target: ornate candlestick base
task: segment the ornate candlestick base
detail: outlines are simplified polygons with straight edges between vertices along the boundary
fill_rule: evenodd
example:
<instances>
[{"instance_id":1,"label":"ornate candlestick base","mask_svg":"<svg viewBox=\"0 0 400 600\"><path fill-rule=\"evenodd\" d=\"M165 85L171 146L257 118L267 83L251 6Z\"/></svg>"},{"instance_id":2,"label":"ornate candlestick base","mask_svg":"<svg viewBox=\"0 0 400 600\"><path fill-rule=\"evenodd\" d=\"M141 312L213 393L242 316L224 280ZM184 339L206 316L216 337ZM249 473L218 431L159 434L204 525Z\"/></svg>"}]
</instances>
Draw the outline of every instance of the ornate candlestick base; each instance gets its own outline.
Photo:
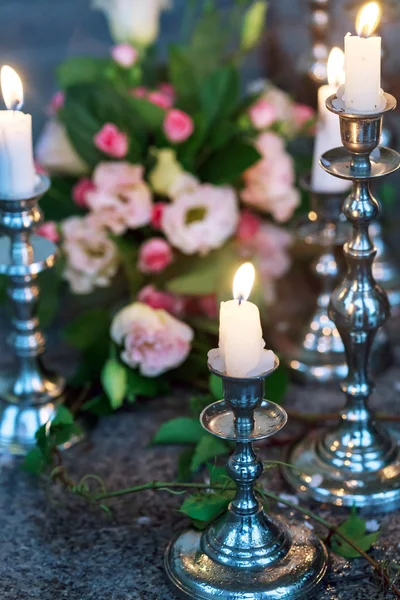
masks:
<instances>
[{"instance_id":1,"label":"ornate candlestick base","mask_svg":"<svg viewBox=\"0 0 400 600\"><path fill-rule=\"evenodd\" d=\"M336 430L307 437L294 448L288 460L299 472L284 468L285 478L301 495L340 506L356 506L364 510L385 511L400 506L400 448L394 439L376 424L368 406L368 399L373 390L368 367L371 347L376 334L389 316L390 309L386 294L376 283L371 272L376 250L368 234L368 224L378 216L379 204L370 192L370 180L393 172L400 167L400 155L394 151L383 147L377 148L380 139L383 113L394 108L397 101L386 93L386 108L382 113L365 115L350 114L336 108L335 97L327 99L327 108L339 114L342 140L345 147L332 150L322 156L321 165L332 175L353 180L353 188L344 205L344 214L353 226L353 237L343 248L348 268L345 278L332 295L329 312L339 331L344 343L349 369L348 378L340 385L348 403L341 412L341 422ZM321 485L310 489L309 474L321 474Z\"/></svg>"},{"instance_id":2,"label":"ornate candlestick base","mask_svg":"<svg viewBox=\"0 0 400 600\"><path fill-rule=\"evenodd\" d=\"M14 313L9 344L18 360L16 372L1 376L0 385L0 452L5 451L15 455L25 455L36 443L35 436L36 430L53 416L56 402L62 400L65 389L65 380L58 375L48 373L41 363L41 356L45 349L45 339L40 329L36 311L39 294L37 279L38 274L54 265L56 254L56 246L49 241L38 236L31 236L31 232L41 221L41 214L37 204L38 199L46 192L49 186L49 179L43 176L37 176L37 182L31 198L0 198L0 227L7 236L0 238L0 274L6 275L9 280L8 293Z\"/></svg>"},{"instance_id":3,"label":"ornate candlestick base","mask_svg":"<svg viewBox=\"0 0 400 600\"><path fill-rule=\"evenodd\" d=\"M215 403L206 408L200 418L204 428L218 437L236 442L236 449L228 461L227 470L231 478L236 482L237 492L227 512L202 533L190 530L180 535L168 546L165 557L165 569L174 590L180 598L206 600L221 598L228 600L292 600L313 594L322 581L327 570L327 552L323 545L310 530L303 526L290 526L281 518L274 520L265 514L254 492L254 483L261 476L263 469L261 460L257 458L252 443L273 435L285 425L287 417L283 409L271 402L264 400L264 379L269 373L246 379L230 378L210 368L211 372L223 378L224 390L224 400ZM275 369L279 364L276 357Z\"/></svg>"}]
</instances>

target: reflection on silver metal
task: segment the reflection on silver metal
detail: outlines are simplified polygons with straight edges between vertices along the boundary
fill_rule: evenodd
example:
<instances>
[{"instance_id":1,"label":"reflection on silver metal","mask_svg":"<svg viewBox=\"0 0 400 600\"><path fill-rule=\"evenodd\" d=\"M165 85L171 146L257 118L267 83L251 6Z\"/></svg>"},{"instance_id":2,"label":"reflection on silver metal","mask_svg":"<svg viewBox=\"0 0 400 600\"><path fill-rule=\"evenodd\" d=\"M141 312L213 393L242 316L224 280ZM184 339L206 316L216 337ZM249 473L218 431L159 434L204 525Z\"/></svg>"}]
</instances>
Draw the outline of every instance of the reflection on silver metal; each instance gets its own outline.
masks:
<instances>
[{"instance_id":1,"label":"reflection on silver metal","mask_svg":"<svg viewBox=\"0 0 400 600\"><path fill-rule=\"evenodd\" d=\"M370 180L396 170L400 165L400 155L381 147L379 160L370 165L369 155L378 145L381 131L383 112L375 115L352 115L340 112L342 142L347 150L339 149L329 152L322 157L321 164L330 174L353 179L352 191L344 205L344 214L353 226L353 237L343 248L347 264L347 273L343 281L332 294L329 312L337 327L344 342L349 369L348 378L340 385L347 398L347 404L342 411L340 425L333 431L322 431L303 440L293 449L289 461L296 466L300 473L284 468L285 477L300 495L339 506L356 506L366 511L386 511L400 506L400 447L375 421L368 407L368 399L373 390L368 367L371 345L379 329L389 316L390 309L386 294L376 283L372 275L372 266L376 253L368 232L369 223L378 217L379 204L370 192ZM308 482L310 473L322 475L322 482L312 489ZM387 103L386 110L395 108L394 98L386 94ZM327 108L334 112L332 97L327 100Z\"/></svg>"},{"instance_id":2,"label":"reflection on silver metal","mask_svg":"<svg viewBox=\"0 0 400 600\"><path fill-rule=\"evenodd\" d=\"M214 522L202 533L191 531L184 532L168 545L165 556L165 570L175 592L180 598L208 600L220 598L227 600L294 600L312 595L321 584L327 570L327 551L315 535L303 525L291 526L281 518L275 520L265 514L254 492L254 484L263 472L262 462L255 454L252 442L273 435L286 424L287 416L284 409L264 399L265 378L269 373L246 379L230 378L209 368L212 372L223 379L224 391L224 400L215 403L205 409L200 418L203 427L213 435L236 442L236 447L228 462L227 470L237 487L236 494L225 514ZM280 364L276 358L275 369Z\"/></svg>"},{"instance_id":3,"label":"reflection on silver metal","mask_svg":"<svg viewBox=\"0 0 400 600\"><path fill-rule=\"evenodd\" d=\"M373 266L373 275L378 284L384 289L388 297L391 308L391 314L394 318L400 316L400 270L396 260L386 242L383 233L381 224L378 222L371 223L369 230L370 237L377 250L377 254Z\"/></svg>"},{"instance_id":4,"label":"reflection on silver metal","mask_svg":"<svg viewBox=\"0 0 400 600\"><path fill-rule=\"evenodd\" d=\"M37 314L37 305L39 297L38 274L54 265L56 248L51 242L38 236L31 236L32 231L41 221L41 213L36 202L49 188L49 179L43 176L37 176L37 182L31 198L0 198L0 228L7 237L0 238L0 272L9 278L8 293L14 313L9 344L17 358L16 372L1 376L0 385L0 450L17 455L24 455L35 443L35 433L39 426L47 422L54 412L55 401L60 399L66 386L63 378L45 371L40 358L45 349L45 340L39 325Z\"/></svg>"},{"instance_id":5,"label":"reflection on silver metal","mask_svg":"<svg viewBox=\"0 0 400 600\"><path fill-rule=\"evenodd\" d=\"M311 58L311 63L308 70L308 74L312 80L319 84L326 82L327 78L327 63L329 52L329 45L328 36L330 29L330 8L331 0L309 0L311 13L310 24L310 29L312 41Z\"/></svg>"},{"instance_id":6,"label":"reflection on silver metal","mask_svg":"<svg viewBox=\"0 0 400 600\"><path fill-rule=\"evenodd\" d=\"M288 348L284 355L285 360L295 378L304 382L312 382L327 383L343 379L346 375L348 370L344 352L344 347L337 328L328 316L328 307L331 294L339 278L339 266L334 251L345 242L348 237L348 224L340 221L343 202L346 196L344 193L326 193L316 192L311 188L308 178L303 180L302 187L310 193L312 214L315 220L301 223L297 228L297 237L308 244L322 248L322 251L313 262L312 270L320 282L320 292L316 301L316 307L311 317L300 331L294 331L289 337L293 338L293 342L288 343Z\"/></svg>"}]
</instances>

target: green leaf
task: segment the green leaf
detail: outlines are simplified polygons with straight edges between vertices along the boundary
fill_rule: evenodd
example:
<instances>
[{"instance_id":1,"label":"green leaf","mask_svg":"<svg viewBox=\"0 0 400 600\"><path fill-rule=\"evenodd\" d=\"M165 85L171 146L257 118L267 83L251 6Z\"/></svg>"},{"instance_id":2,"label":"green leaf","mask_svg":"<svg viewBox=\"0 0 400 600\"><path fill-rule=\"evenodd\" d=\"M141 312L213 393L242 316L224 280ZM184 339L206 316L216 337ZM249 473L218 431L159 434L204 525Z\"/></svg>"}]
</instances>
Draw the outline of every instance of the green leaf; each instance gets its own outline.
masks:
<instances>
[{"instance_id":1,"label":"green leaf","mask_svg":"<svg viewBox=\"0 0 400 600\"><path fill-rule=\"evenodd\" d=\"M143 286L145 278L143 274L137 269L138 255L138 250L137 241L123 237L117 236L111 236L112 239L117 246L120 258L129 287L130 296L135 299L139 291Z\"/></svg>"},{"instance_id":2,"label":"green leaf","mask_svg":"<svg viewBox=\"0 0 400 600\"><path fill-rule=\"evenodd\" d=\"M47 327L53 322L57 315L60 307L60 295L62 280L62 275L64 268L64 260L62 259L57 261L54 267L40 273L38 277L38 281L41 291L38 309L38 316L42 327Z\"/></svg>"},{"instance_id":3,"label":"green leaf","mask_svg":"<svg viewBox=\"0 0 400 600\"><path fill-rule=\"evenodd\" d=\"M192 267L182 274L170 280L166 285L168 291L180 295L206 295L216 293L223 284L225 280L231 276L232 267L237 263L237 257L232 246L228 243L225 247L204 257L199 261L194 263Z\"/></svg>"},{"instance_id":4,"label":"green leaf","mask_svg":"<svg viewBox=\"0 0 400 600\"><path fill-rule=\"evenodd\" d=\"M210 484L215 485L222 484L233 485L233 482L230 477L229 477L225 466L218 466L215 464L212 465L208 464L207 466L210 476Z\"/></svg>"},{"instance_id":5,"label":"green leaf","mask_svg":"<svg viewBox=\"0 0 400 600\"><path fill-rule=\"evenodd\" d=\"M267 2L264 0L256 0L246 12L243 23L240 48L246 52L254 48L260 40L265 29L265 21L267 10Z\"/></svg>"},{"instance_id":6,"label":"green leaf","mask_svg":"<svg viewBox=\"0 0 400 600\"><path fill-rule=\"evenodd\" d=\"M104 365L101 375L101 380L103 388L109 399L112 407L115 410L121 407L125 398L127 389L127 370L118 360L110 359Z\"/></svg>"},{"instance_id":7,"label":"green leaf","mask_svg":"<svg viewBox=\"0 0 400 600\"><path fill-rule=\"evenodd\" d=\"M379 538L379 532L374 532L366 535L366 524L365 520L355 514L353 514L337 528L339 531L346 536L363 551L368 551L371 547ZM331 537L331 549L337 554L345 558L358 558L360 554L336 534Z\"/></svg>"},{"instance_id":8,"label":"green leaf","mask_svg":"<svg viewBox=\"0 0 400 600\"><path fill-rule=\"evenodd\" d=\"M204 434L204 431L199 422L198 419L186 417L179 417L162 424L152 441L153 444L193 444L199 442Z\"/></svg>"},{"instance_id":9,"label":"green leaf","mask_svg":"<svg viewBox=\"0 0 400 600\"><path fill-rule=\"evenodd\" d=\"M220 400L224 397L223 385L221 377L219 377L213 374L210 374L209 381L209 389L212 395L215 400Z\"/></svg>"},{"instance_id":10,"label":"green leaf","mask_svg":"<svg viewBox=\"0 0 400 600\"><path fill-rule=\"evenodd\" d=\"M213 436L207 433L203 433L203 434L195 449L191 467L192 472L198 470L201 466L217 456L225 454L230 451L228 445L221 439Z\"/></svg>"},{"instance_id":11,"label":"green leaf","mask_svg":"<svg viewBox=\"0 0 400 600\"><path fill-rule=\"evenodd\" d=\"M127 391L133 396L138 396L155 397L165 391L168 387L162 379L158 378L149 378L142 375L137 371L130 369L128 370L127 387Z\"/></svg>"},{"instance_id":12,"label":"green leaf","mask_svg":"<svg viewBox=\"0 0 400 600\"><path fill-rule=\"evenodd\" d=\"M59 405L57 409L56 414L54 418L51 423L51 427L62 424L63 425L70 425L74 423L74 418L72 414L65 406L61 405Z\"/></svg>"},{"instance_id":13,"label":"green leaf","mask_svg":"<svg viewBox=\"0 0 400 600\"><path fill-rule=\"evenodd\" d=\"M39 204L44 214L44 219L47 221L51 220L57 222L59 222L71 216L84 214L83 209L79 208L73 200L72 197L72 188L76 182L76 178L52 176L52 184L46 194L39 200Z\"/></svg>"},{"instance_id":14,"label":"green leaf","mask_svg":"<svg viewBox=\"0 0 400 600\"><path fill-rule=\"evenodd\" d=\"M219 123L217 119L229 116L237 106L240 98L239 78L237 69L232 66L228 66L215 71L208 76L203 83L200 93L203 111L207 117L209 126L216 122L216 129L218 129Z\"/></svg>"},{"instance_id":15,"label":"green leaf","mask_svg":"<svg viewBox=\"0 0 400 600\"><path fill-rule=\"evenodd\" d=\"M109 401L105 393L95 397L89 400L82 405L82 410L90 413L95 415L99 417L112 415L113 411Z\"/></svg>"},{"instance_id":16,"label":"green leaf","mask_svg":"<svg viewBox=\"0 0 400 600\"><path fill-rule=\"evenodd\" d=\"M161 128L165 117L165 111L158 106L144 99L132 97L129 100L132 107L146 126L154 132L158 132Z\"/></svg>"},{"instance_id":17,"label":"green leaf","mask_svg":"<svg viewBox=\"0 0 400 600\"><path fill-rule=\"evenodd\" d=\"M45 459L42 452L39 447L34 447L25 457L22 467L25 471L35 475L38 475L43 472L48 463Z\"/></svg>"},{"instance_id":18,"label":"green leaf","mask_svg":"<svg viewBox=\"0 0 400 600\"><path fill-rule=\"evenodd\" d=\"M68 424L64 424L54 425L52 422L51 429L51 436L55 446L63 445L70 441L73 438L81 434L81 430L76 423Z\"/></svg>"},{"instance_id":19,"label":"green leaf","mask_svg":"<svg viewBox=\"0 0 400 600\"><path fill-rule=\"evenodd\" d=\"M112 61L109 59L103 59L78 56L70 58L60 65L57 70L57 77L59 84L62 89L82 83L94 82L104 77L107 68L112 65Z\"/></svg>"},{"instance_id":20,"label":"green leaf","mask_svg":"<svg viewBox=\"0 0 400 600\"><path fill-rule=\"evenodd\" d=\"M186 499L181 506L180 511L190 517L194 522L198 528L203 528L207 525L212 522L220 515L226 511L234 494L228 493L199 493L191 496Z\"/></svg>"},{"instance_id":21,"label":"green leaf","mask_svg":"<svg viewBox=\"0 0 400 600\"><path fill-rule=\"evenodd\" d=\"M200 169L200 176L202 180L216 185L220 185L235 182L242 176L243 172L260 160L261 156L254 146L241 140L234 140L228 144L211 155L211 156Z\"/></svg>"},{"instance_id":22,"label":"green leaf","mask_svg":"<svg viewBox=\"0 0 400 600\"><path fill-rule=\"evenodd\" d=\"M213 402L213 398L209 395L203 395L199 396L194 396L190 398L190 412L194 417L198 418L203 409Z\"/></svg>"}]
</instances>

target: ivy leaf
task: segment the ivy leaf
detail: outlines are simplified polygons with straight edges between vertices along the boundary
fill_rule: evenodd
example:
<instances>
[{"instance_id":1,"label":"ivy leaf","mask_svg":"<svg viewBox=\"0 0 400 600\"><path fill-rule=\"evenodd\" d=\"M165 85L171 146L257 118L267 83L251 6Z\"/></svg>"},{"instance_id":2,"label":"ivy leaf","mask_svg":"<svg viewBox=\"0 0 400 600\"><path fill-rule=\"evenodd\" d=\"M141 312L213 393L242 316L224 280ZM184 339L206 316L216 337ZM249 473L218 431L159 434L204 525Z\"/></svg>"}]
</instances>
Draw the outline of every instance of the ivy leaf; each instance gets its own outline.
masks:
<instances>
[{"instance_id":1,"label":"ivy leaf","mask_svg":"<svg viewBox=\"0 0 400 600\"><path fill-rule=\"evenodd\" d=\"M39 475L44 469L48 463L45 459L43 454L39 447L35 447L28 452L24 459L23 465L22 466L23 470L34 475Z\"/></svg>"},{"instance_id":2,"label":"ivy leaf","mask_svg":"<svg viewBox=\"0 0 400 600\"><path fill-rule=\"evenodd\" d=\"M221 400L224 396L222 379L219 377L213 374L211 374L209 378L209 389L212 395L215 400Z\"/></svg>"},{"instance_id":3,"label":"ivy leaf","mask_svg":"<svg viewBox=\"0 0 400 600\"><path fill-rule=\"evenodd\" d=\"M190 517L197 528L203 529L220 515L226 511L233 496L233 492L215 493L206 493L202 492L191 496L186 499L181 506L180 511Z\"/></svg>"},{"instance_id":4,"label":"ivy leaf","mask_svg":"<svg viewBox=\"0 0 400 600\"><path fill-rule=\"evenodd\" d=\"M179 417L162 424L151 442L154 444L189 444L198 443L204 434L204 431L197 418Z\"/></svg>"},{"instance_id":5,"label":"ivy leaf","mask_svg":"<svg viewBox=\"0 0 400 600\"><path fill-rule=\"evenodd\" d=\"M365 520L355 514L353 514L337 528L338 530L350 539L363 551L368 551L371 547L379 538L379 532L366 533L366 524ZM353 548L343 540L336 534L331 537L331 549L337 554L348 559L357 558L361 555Z\"/></svg>"},{"instance_id":6,"label":"ivy leaf","mask_svg":"<svg viewBox=\"0 0 400 600\"><path fill-rule=\"evenodd\" d=\"M127 390L127 369L118 361L114 359L109 359L104 366L101 375L101 379L103 388L109 399L112 407L114 410L119 408L122 406Z\"/></svg>"},{"instance_id":7,"label":"ivy leaf","mask_svg":"<svg viewBox=\"0 0 400 600\"><path fill-rule=\"evenodd\" d=\"M51 423L51 427L53 427L57 425L70 425L74 423L74 418L72 414L65 406L61 405L57 408L56 414L54 418Z\"/></svg>"},{"instance_id":8,"label":"ivy leaf","mask_svg":"<svg viewBox=\"0 0 400 600\"><path fill-rule=\"evenodd\" d=\"M198 470L201 466L217 456L225 454L229 451L229 446L221 439L213 436L207 433L203 434L195 449L191 466L192 472Z\"/></svg>"},{"instance_id":9,"label":"ivy leaf","mask_svg":"<svg viewBox=\"0 0 400 600\"><path fill-rule=\"evenodd\" d=\"M103 416L107 416L112 415L113 411L110 405L110 402L105 394L102 394L93 398L92 398L83 404L82 409L84 411L86 411L99 417Z\"/></svg>"},{"instance_id":10,"label":"ivy leaf","mask_svg":"<svg viewBox=\"0 0 400 600\"><path fill-rule=\"evenodd\" d=\"M166 382L159 378L153 378L145 377L135 370L128 369L127 374L127 392L133 397L139 396L154 397L167 391L168 387Z\"/></svg>"}]
</instances>

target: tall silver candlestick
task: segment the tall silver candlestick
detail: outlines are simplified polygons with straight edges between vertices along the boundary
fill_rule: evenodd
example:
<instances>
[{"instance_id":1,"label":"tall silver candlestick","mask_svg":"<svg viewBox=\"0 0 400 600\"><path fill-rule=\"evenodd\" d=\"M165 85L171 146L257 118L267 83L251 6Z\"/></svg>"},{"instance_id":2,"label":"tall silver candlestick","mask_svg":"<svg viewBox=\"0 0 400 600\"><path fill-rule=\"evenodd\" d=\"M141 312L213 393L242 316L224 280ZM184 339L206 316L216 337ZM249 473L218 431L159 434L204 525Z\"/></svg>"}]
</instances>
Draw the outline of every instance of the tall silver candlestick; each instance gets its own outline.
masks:
<instances>
[{"instance_id":1,"label":"tall silver candlestick","mask_svg":"<svg viewBox=\"0 0 400 600\"><path fill-rule=\"evenodd\" d=\"M65 381L61 376L49 373L42 364L41 356L45 350L45 339L39 325L37 313L37 305L40 294L37 279L38 274L54 265L56 254L56 246L48 240L38 236L31 236L32 231L40 224L42 217L37 200L48 190L50 183L47 177L37 176L35 189L29 198L0 197L0 231L5 234L0 240L0 273L8 277L8 294L14 314L9 344L17 360L16 372L1 375L0 388L0 452L4 451L17 455L23 455L35 445L35 431L53 416L56 402L62 398L65 388Z\"/></svg>"},{"instance_id":2,"label":"tall silver candlestick","mask_svg":"<svg viewBox=\"0 0 400 600\"><path fill-rule=\"evenodd\" d=\"M174 590L180 598L206 600L222 599L229 600L293 600L312 595L322 582L327 569L327 554L324 546L309 529L302 525L288 525L281 516L276 521L265 514L254 492L254 484L263 472L262 462L256 455L253 448L253 442L272 436L286 424L287 416L282 408L264 399L264 382L269 373L247 379L231 378L209 367L211 372L223 379L224 399L205 408L200 418L202 426L215 436L236 442L236 447L228 462L227 472L236 484L237 492L226 513L213 523L202 533L190 530L181 534L168 546L165 557L165 570ZM280 364L276 358L275 368Z\"/></svg>"},{"instance_id":3,"label":"tall silver candlestick","mask_svg":"<svg viewBox=\"0 0 400 600\"><path fill-rule=\"evenodd\" d=\"M289 339L283 350L284 359L296 379L305 382L314 382L325 383L345 378L347 371L347 365L345 360L344 347L336 327L328 315L328 307L331 294L338 281L340 273L340 266L337 261L335 250L344 243L348 236L348 229L340 220L342 205L345 197L344 193L324 193L313 191L308 178L302 180L302 187L310 193L312 214L315 219L303 222L297 227L296 236L307 244L320 247L322 250L312 264L312 270L320 282L320 292L316 300L316 306L311 316L298 332L295 328L288 336Z\"/></svg>"},{"instance_id":4,"label":"tall silver candlestick","mask_svg":"<svg viewBox=\"0 0 400 600\"><path fill-rule=\"evenodd\" d=\"M400 165L400 154L390 149L378 146L381 134L383 114L395 108L396 100L386 93L386 107L381 113L365 115L348 113L336 107L337 98L329 97L326 104L329 110L339 115L343 148L337 148L322 155L321 164L329 174L354 181L352 191L344 204L344 214L353 226L353 238L343 247L348 269L345 278L332 295L329 312L339 331L344 343L349 370L348 378L340 385L347 398L347 404L341 412L341 422L336 430L309 435L292 450L289 460L299 470L284 469L285 477L300 495L340 506L356 506L366 510L385 511L400 506L400 450L396 441L376 423L368 405L368 400L374 388L369 373L369 357L372 344L377 332L389 316L390 309L386 294L376 283L371 272L376 250L369 237L369 223L379 216L379 204L370 191L370 180L384 176L398 169ZM309 473L321 475L321 482L316 488L310 488Z\"/></svg>"}]
</instances>

